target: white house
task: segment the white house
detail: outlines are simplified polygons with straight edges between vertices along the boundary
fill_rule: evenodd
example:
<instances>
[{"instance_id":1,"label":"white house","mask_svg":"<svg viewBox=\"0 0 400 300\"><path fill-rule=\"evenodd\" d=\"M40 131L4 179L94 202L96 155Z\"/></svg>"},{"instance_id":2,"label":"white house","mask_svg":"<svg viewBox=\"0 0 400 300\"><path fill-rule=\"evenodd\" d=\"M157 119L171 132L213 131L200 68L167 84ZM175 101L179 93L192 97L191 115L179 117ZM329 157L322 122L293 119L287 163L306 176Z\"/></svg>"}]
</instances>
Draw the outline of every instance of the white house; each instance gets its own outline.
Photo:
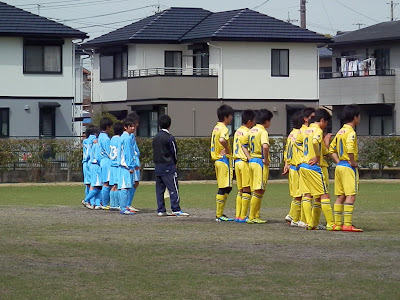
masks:
<instances>
[{"instance_id":1,"label":"white house","mask_svg":"<svg viewBox=\"0 0 400 300\"><path fill-rule=\"evenodd\" d=\"M75 94L75 83L74 40L81 40L87 37L85 33L28 12L0 1L0 126L0 137L45 137L72 136L72 104Z\"/></svg>"},{"instance_id":2,"label":"white house","mask_svg":"<svg viewBox=\"0 0 400 300\"><path fill-rule=\"evenodd\" d=\"M93 93L92 106L95 111L109 111L121 119L131 111L137 111L141 118L138 136L153 136L157 131L157 119L162 114L168 113L173 121L173 133L178 136L208 136L217 118L216 110L222 103L230 105L236 110L233 127L238 128L241 124L241 112L245 109L256 109L267 108L274 112L274 118L270 130L272 134L286 134L290 127L290 117L297 110L307 106L317 106L319 93L318 82L318 45L330 41L326 37L249 9L245 9L215 13L200 8L172 8L84 43L83 48L94 50L93 83Z\"/></svg>"}]
</instances>

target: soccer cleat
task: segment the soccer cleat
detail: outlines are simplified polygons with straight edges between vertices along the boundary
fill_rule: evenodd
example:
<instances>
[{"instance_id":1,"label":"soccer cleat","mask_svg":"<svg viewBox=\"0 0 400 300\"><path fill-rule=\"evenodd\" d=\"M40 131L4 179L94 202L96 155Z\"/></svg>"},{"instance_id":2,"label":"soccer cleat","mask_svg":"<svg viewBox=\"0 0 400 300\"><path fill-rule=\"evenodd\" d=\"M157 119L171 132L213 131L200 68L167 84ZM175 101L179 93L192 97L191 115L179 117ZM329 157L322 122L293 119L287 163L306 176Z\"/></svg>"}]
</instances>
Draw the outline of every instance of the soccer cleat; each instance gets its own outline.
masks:
<instances>
[{"instance_id":1,"label":"soccer cleat","mask_svg":"<svg viewBox=\"0 0 400 300\"><path fill-rule=\"evenodd\" d=\"M118 207L110 207L110 211L118 211L121 209Z\"/></svg>"},{"instance_id":2,"label":"soccer cleat","mask_svg":"<svg viewBox=\"0 0 400 300\"><path fill-rule=\"evenodd\" d=\"M246 221L247 224L255 224L255 219L249 219L249 217Z\"/></svg>"},{"instance_id":3,"label":"soccer cleat","mask_svg":"<svg viewBox=\"0 0 400 300\"><path fill-rule=\"evenodd\" d=\"M226 215L222 215L222 216L218 218L217 216L216 218L216 222L225 222L234 221L234 219L230 218L229 219Z\"/></svg>"},{"instance_id":4,"label":"soccer cleat","mask_svg":"<svg viewBox=\"0 0 400 300\"><path fill-rule=\"evenodd\" d=\"M166 212L159 212L156 214L160 217L168 216L170 215Z\"/></svg>"},{"instance_id":5,"label":"soccer cleat","mask_svg":"<svg viewBox=\"0 0 400 300\"><path fill-rule=\"evenodd\" d=\"M298 221L298 227L302 227L303 228L307 227L307 224L301 221Z\"/></svg>"},{"instance_id":6,"label":"soccer cleat","mask_svg":"<svg viewBox=\"0 0 400 300\"><path fill-rule=\"evenodd\" d=\"M236 217L235 217L234 221L237 222L239 222L240 218Z\"/></svg>"},{"instance_id":7,"label":"soccer cleat","mask_svg":"<svg viewBox=\"0 0 400 300\"><path fill-rule=\"evenodd\" d=\"M299 222L296 222L292 220L290 224L290 226L295 227L299 227Z\"/></svg>"},{"instance_id":8,"label":"soccer cleat","mask_svg":"<svg viewBox=\"0 0 400 300\"><path fill-rule=\"evenodd\" d=\"M291 222L293 219L289 214L285 217L285 221L289 224L291 224Z\"/></svg>"},{"instance_id":9,"label":"soccer cleat","mask_svg":"<svg viewBox=\"0 0 400 300\"><path fill-rule=\"evenodd\" d=\"M94 208L94 206L89 203L86 204L86 208L87 208L91 210L95 209Z\"/></svg>"},{"instance_id":10,"label":"soccer cleat","mask_svg":"<svg viewBox=\"0 0 400 300\"><path fill-rule=\"evenodd\" d=\"M94 210L102 210L103 209L102 206L94 206Z\"/></svg>"},{"instance_id":11,"label":"soccer cleat","mask_svg":"<svg viewBox=\"0 0 400 300\"><path fill-rule=\"evenodd\" d=\"M335 231L342 231L342 225L333 225L333 226L332 230Z\"/></svg>"},{"instance_id":12,"label":"soccer cleat","mask_svg":"<svg viewBox=\"0 0 400 300\"><path fill-rule=\"evenodd\" d=\"M240 223L246 223L248 219L247 217L243 219L239 218L237 222Z\"/></svg>"},{"instance_id":13,"label":"soccer cleat","mask_svg":"<svg viewBox=\"0 0 400 300\"><path fill-rule=\"evenodd\" d=\"M128 210L124 210L126 211L120 211L120 214L125 215L134 215L135 213Z\"/></svg>"},{"instance_id":14,"label":"soccer cleat","mask_svg":"<svg viewBox=\"0 0 400 300\"><path fill-rule=\"evenodd\" d=\"M316 228L316 230L327 230L327 227L323 225L318 225Z\"/></svg>"},{"instance_id":15,"label":"soccer cleat","mask_svg":"<svg viewBox=\"0 0 400 300\"><path fill-rule=\"evenodd\" d=\"M82 204L85 208L87 204L84 200L83 201L82 199Z\"/></svg>"},{"instance_id":16,"label":"soccer cleat","mask_svg":"<svg viewBox=\"0 0 400 300\"><path fill-rule=\"evenodd\" d=\"M355 227L356 226L351 225L353 226L347 226L343 225L342 227L342 231L351 232L363 232L363 230Z\"/></svg>"},{"instance_id":17,"label":"soccer cleat","mask_svg":"<svg viewBox=\"0 0 400 300\"><path fill-rule=\"evenodd\" d=\"M267 221L260 218L256 218L255 220L254 218L254 223L257 224L263 224L267 223Z\"/></svg>"},{"instance_id":18,"label":"soccer cleat","mask_svg":"<svg viewBox=\"0 0 400 300\"><path fill-rule=\"evenodd\" d=\"M189 213L187 213L180 211L176 211L178 212L172 212L172 216L176 216L187 217L189 216Z\"/></svg>"},{"instance_id":19,"label":"soccer cleat","mask_svg":"<svg viewBox=\"0 0 400 300\"><path fill-rule=\"evenodd\" d=\"M110 205L104 207L103 205L103 209L106 210L110 210L111 209Z\"/></svg>"},{"instance_id":20,"label":"soccer cleat","mask_svg":"<svg viewBox=\"0 0 400 300\"><path fill-rule=\"evenodd\" d=\"M135 208L131 206L127 207L127 209L129 209L131 211L135 212L139 212L140 210Z\"/></svg>"},{"instance_id":21,"label":"soccer cleat","mask_svg":"<svg viewBox=\"0 0 400 300\"><path fill-rule=\"evenodd\" d=\"M310 226L307 224L305 228L307 229L305 230L317 230L317 227L311 226Z\"/></svg>"}]
</instances>

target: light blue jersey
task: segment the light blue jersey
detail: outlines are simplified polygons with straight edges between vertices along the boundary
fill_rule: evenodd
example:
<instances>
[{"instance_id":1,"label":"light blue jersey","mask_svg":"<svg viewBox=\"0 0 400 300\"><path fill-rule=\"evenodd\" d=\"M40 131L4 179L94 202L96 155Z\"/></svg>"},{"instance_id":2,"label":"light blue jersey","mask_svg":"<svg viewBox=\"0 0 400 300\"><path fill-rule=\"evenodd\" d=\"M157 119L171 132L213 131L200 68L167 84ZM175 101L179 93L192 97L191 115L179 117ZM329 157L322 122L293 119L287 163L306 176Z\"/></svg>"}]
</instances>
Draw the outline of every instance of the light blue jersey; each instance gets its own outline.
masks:
<instances>
[{"instance_id":1,"label":"light blue jersey","mask_svg":"<svg viewBox=\"0 0 400 300\"><path fill-rule=\"evenodd\" d=\"M120 159L121 149L121 140L120 136L114 136L111 138L110 145L110 151L109 155L111 163L110 162L111 168L110 180L109 182L110 186L118 184L119 173L119 169L121 158Z\"/></svg>"},{"instance_id":2,"label":"light blue jersey","mask_svg":"<svg viewBox=\"0 0 400 300\"><path fill-rule=\"evenodd\" d=\"M136 164L137 160L133 150L133 144L132 139L128 133L124 132L120 138L121 143L120 158L120 177L118 180L118 189L129 189L133 187L133 173L130 173L130 171L135 171L135 167L139 165Z\"/></svg>"},{"instance_id":3,"label":"light blue jersey","mask_svg":"<svg viewBox=\"0 0 400 300\"><path fill-rule=\"evenodd\" d=\"M133 150L135 157L136 161L136 165L140 167L140 151L137 145L135 136L133 133L130 135L132 140L133 146ZM134 173L133 180L135 181L139 181L140 179L140 170L135 170Z\"/></svg>"},{"instance_id":4,"label":"light blue jersey","mask_svg":"<svg viewBox=\"0 0 400 300\"><path fill-rule=\"evenodd\" d=\"M98 145L99 143L101 162L100 160L101 174L101 178L104 183L109 182L110 180L110 160L109 156L110 146L110 139L107 133L103 132L102 131L99 135L98 140Z\"/></svg>"},{"instance_id":5,"label":"light blue jersey","mask_svg":"<svg viewBox=\"0 0 400 300\"><path fill-rule=\"evenodd\" d=\"M89 157L89 166L90 174L91 186L102 186L103 184L101 177L100 160L101 162L101 153L99 143L97 143L93 142L90 152Z\"/></svg>"}]
</instances>

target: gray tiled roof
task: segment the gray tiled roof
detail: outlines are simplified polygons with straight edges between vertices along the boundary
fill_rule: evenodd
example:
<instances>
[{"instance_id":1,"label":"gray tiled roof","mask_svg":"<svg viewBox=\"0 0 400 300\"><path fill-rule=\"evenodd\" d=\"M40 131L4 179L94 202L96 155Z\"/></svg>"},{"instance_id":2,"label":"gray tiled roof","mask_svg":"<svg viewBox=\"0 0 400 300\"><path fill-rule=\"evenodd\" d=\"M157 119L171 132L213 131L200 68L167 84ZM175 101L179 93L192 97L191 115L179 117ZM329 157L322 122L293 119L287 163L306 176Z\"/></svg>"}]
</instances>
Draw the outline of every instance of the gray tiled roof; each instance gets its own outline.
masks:
<instances>
[{"instance_id":1,"label":"gray tiled roof","mask_svg":"<svg viewBox=\"0 0 400 300\"><path fill-rule=\"evenodd\" d=\"M364 43L380 41L400 40L400 21L390 21L376 24L371 26L339 35L333 38L334 42L333 45L360 43Z\"/></svg>"},{"instance_id":2,"label":"gray tiled roof","mask_svg":"<svg viewBox=\"0 0 400 300\"><path fill-rule=\"evenodd\" d=\"M40 16L36 15L0 1L0 36L41 36L52 37L56 36L58 37L85 38L87 37L86 33L80 31L56 22Z\"/></svg>"},{"instance_id":3,"label":"gray tiled roof","mask_svg":"<svg viewBox=\"0 0 400 300\"><path fill-rule=\"evenodd\" d=\"M179 43L183 42L220 40L231 41L278 41L327 43L331 40L322 35L316 33L268 16L249 9L245 9L214 13L200 8L179 8L173 7L153 16L144 19L132 24L116 30L85 43L85 47L90 46L100 46L115 43L127 43L131 42L136 43Z\"/></svg>"},{"instance_id":4,"label":"gray tiled roof","mask_svg":"<svg viewBox=\"0 0 400 300\"><path fill-rule=\"evenodd\" d=\"M332 50L328 48L324 47L323 48L319 48L319 57L321 58L332 57Z\"/></svg>"}]
</instances>

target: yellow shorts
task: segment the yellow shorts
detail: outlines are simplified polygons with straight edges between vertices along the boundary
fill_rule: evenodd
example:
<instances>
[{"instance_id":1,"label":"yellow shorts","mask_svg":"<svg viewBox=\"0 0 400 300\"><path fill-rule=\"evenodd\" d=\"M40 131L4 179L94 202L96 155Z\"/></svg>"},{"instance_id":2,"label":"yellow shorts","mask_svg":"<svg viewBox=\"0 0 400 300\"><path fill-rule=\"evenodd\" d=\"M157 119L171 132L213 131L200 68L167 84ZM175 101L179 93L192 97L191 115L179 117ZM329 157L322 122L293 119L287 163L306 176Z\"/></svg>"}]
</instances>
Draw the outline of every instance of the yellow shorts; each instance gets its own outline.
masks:
<instances>
[{"instance_id":1,"label":"yellow shorts","mask_svg":"<svg viewBox=\"0 0 400 300\"><path fill-rule=\"evenodd\" d=\"M268 179L269 173L269 167L263 164L262 159L258 158L251 158L249 162L249 166L251 178L251 189L252 191L259 190L265 190Z\"/></svg>"},{"instance_id":2,"label":"yellow shorts","mask_svg":"<svg viewBox=\"0 0 400 300\"><path fill-rule=\"evenodd\" d=\"M324 167L326 166L322 167L321 167L323 175L324 175L324 177L326 189L328 192L329 194L329 174L328 167Z\"/></svg>"},{"instance_id":3,"label":"yellow shorts","mask_svg":"<svg viewBox=\"0 0 400 300\"><path fill-rule=\"evenodd\" d=\"M327 179L326 179L324 174L320 166L316 165L312 166L308 164L302 163L299 170L300 179L299 183L301 195L307 194L311 194L311 196L316 197L329 193L326 184Z\"/></svg>"},{"instance_id":4,"label":"yellow shorts","mask_svg":"<svg viewBox=\"0 0 400 300\"><path fill-rule=\"evenodd\" d=\"M296 166L290 166L289 171L288 177L289 185L289 193L292 198L302 197L301 196L301 195L299 187L299 172Z\"/></svg>"},{"instance_id":5,"label":"yellow shorts","mask_svg":"<svg viewBox=\"0 0 400 300\"><path fill-rule=\"evenodd\" d=\"M240 190L244 187L250 187L250 172L249 167L249 163L239 159L235 161L235 171L237 186L238 190Z\"/></svg>"},{"instance_id":6,"label":"yellow shorts","mask_svg":"<svg viewBox=\"0 0 400 300\"><path fill-rule=\"evenodd\" d=\"M338 164L335 170L335 195L338 196L342 195L349 196L358 194L359 186L359 176L358 169L351 167L347 161L342 161L338 163Z\"/></svg>"},{"instance_id":7,"label":"yellow shorts","mask_svg":"<svg viewBox=\"0 0 400 300\"><path fill-rule=\"evenodd\" d=\"M233 171L232 165L232 161L225 157L215 161L215 169L218 187L219 188L221 188L232 187Z\"/></svg>"}]
</instances>

